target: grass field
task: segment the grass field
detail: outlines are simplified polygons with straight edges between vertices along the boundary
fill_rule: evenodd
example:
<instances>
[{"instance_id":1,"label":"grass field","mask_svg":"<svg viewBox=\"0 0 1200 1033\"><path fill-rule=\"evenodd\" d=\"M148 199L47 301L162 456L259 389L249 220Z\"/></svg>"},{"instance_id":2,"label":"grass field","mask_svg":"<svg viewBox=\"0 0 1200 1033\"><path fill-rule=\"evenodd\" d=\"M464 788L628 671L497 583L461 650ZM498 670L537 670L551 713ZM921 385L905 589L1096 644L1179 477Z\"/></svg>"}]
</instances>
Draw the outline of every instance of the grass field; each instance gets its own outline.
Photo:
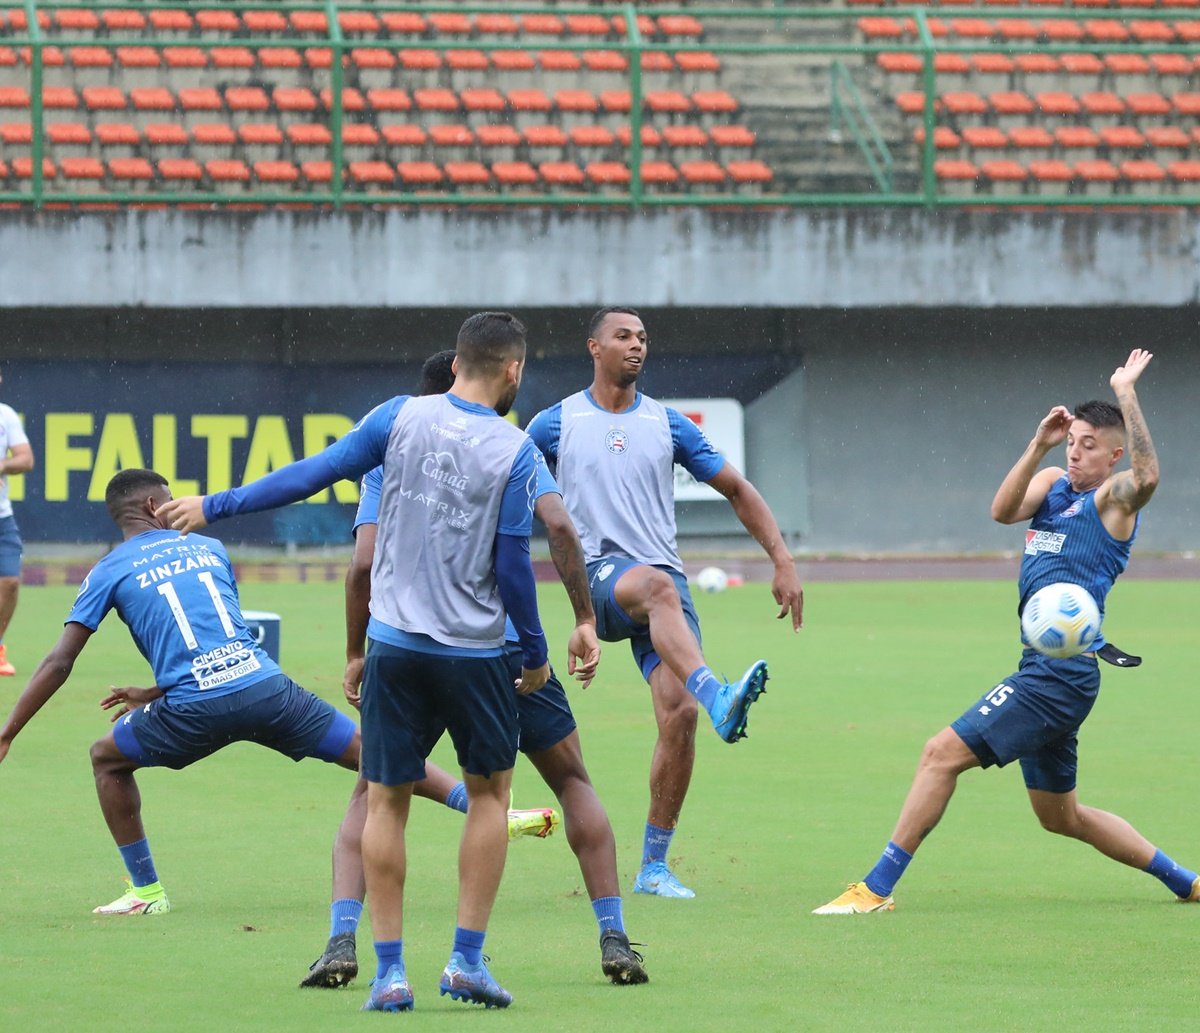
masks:
<instances>
[{"instance_id":1,"label":"grass field","mask_svg":"<svg viewBox=\"0 0 1200 1033\"><path fill-rule=\"evenodd\" d=\"M806 629L795 638L777 623L764 585L698 598L710 661L732 675L761 653L772 663L769 692L752 712L749 739L731 748L708 732L700 738L696 778L671 855L695 901L626 898L630 937L645 942L650 985L615 989L599 973L595 925L565 838L515 843L488 938L494 970L516 999L507 1013L471 1010L435 992L453 929L458 815L426 802L413 803L405 955L418 1002L411 1016L358 1016L366 979L345 992L301 991L295 985L327 937L329 846L351 784L345 773L313 761L295 765L263 750L237 745L183 773L152 771L141 774L147 830L175 911L159 919L98 919L89 909L118 895L122 870L95 803L86 748L108 725L96 705L108 685L145 683L148 671L114 616L90 644L69 683L18 739L0 771L4 879L0 889L0 1030L315 1032L370 1022L444 1030L477 1021L495 1028L547 1031L680 1030L1114 1030L1190 1028L1195 1011L1189 966L1200 925L1200 908L1179 907L1156 881L1040 830L1028 807L1017 767L965 776L946 819L898 887L896 913L845 920L808 914L869 868L887 839L923 741L1013 669L1017 653L1010 583L808 584ZM1113 592L1106 629L1118 645L1148 658L1138 671L1105 670L1104 690L1081 738L1081 799L1120 812L1183 864L1200 865L1200 827L1188 816L1197 776L1191 654L1200 583L1130 581ZM598 682L573 696L587 759L616 830L622 883L628 890L639 855L653 725L648 699L624 645L607 646ZM243 585L243 605L283 614L283 665L301 684L338 701L343 631L340 584ZM22 674L0 686L4 712L58 632L72 589L25 589L8 643ZM561 590L546 585L543 605L556 657L565 639ZM517 763L517 803L550 802L531 767ZM374 968L368 925L359 936L363 967ZM434 759L450 764L444 743Z\"/></svg>"}]
</instances>

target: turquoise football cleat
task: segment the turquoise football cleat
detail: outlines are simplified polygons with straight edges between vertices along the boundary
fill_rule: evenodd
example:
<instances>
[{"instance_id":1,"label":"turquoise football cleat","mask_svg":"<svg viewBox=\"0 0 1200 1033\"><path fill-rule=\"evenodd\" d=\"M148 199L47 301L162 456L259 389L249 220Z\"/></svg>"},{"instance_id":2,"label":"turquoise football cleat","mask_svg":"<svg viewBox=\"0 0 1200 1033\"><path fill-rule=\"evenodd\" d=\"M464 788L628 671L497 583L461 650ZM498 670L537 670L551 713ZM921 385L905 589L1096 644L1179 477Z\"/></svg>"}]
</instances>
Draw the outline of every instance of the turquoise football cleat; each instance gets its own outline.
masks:
<instances>
[{"instance_id":1,"label":"turquoise football cleat","mask_svg":"<svg viewBox=\"0 0 1200 1033\"><path fill-rule=\"evenodd\" d=\"M680 882L663 861L656 861L645 865L638 873L633 888L634 893L648 894L677 899L690 899L695 897L695 893Z\"/></svg>"},{"instance_id":2,"label":"turquoise football cleat","mask_svg":"<svg viewBox=\"0 0 1200 1033\"><path fill-rule=\"evenodd\" d=\"M458 951L452 953L443 973L439 989L441 995L449 994L452 999L473 1003L482 1003L487 1008L495 1007L504 1008L511 1004L513 996L497 984L482 960L477 966L469 966Z\"/></svg>"},{"instance_id":3,"label":"turquoise football cleat","mask_svg":"<svg viewBox=\"0 0 1200 1033\"><path fill-rule=\"evenodd\" d=\"M714 728L719 736L728 743L733 743L745 736L749 708L765 691L765 684L768 678L767 664L765 660L759 660L750 666L739 681L723 685L716 696L711 713Z\"/></svg>"}]
</instances>

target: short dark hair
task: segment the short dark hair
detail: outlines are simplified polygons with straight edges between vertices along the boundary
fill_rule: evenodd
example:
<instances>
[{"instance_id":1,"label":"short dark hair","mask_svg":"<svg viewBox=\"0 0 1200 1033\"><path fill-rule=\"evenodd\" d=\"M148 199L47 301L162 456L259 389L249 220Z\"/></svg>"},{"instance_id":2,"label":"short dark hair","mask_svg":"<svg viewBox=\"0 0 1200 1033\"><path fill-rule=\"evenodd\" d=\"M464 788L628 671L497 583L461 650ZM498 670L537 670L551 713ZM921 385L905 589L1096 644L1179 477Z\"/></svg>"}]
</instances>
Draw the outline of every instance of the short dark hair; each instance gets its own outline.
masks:
<instances>
[{"instance_id":1,"label":"short dark hair","mask_svg":"<svg viewBox=\"0 0 1200 1033\"><path fill-rule=\"evenodd\" d=\"M1119 407L1110 402L1099 400L1090 400L1077 405L1074 410L1074 417L1082 420L1097 428L1115 427L1123 432L1125 425L1123 415Z\"/></svg>"},{"instance_id":2,"label":"short dark hair","mask_svg":"<svg viewBox=\"0 0 1200 1033\"><path fill-rule=\"evenodd\" d=\"M454 349L446 349L432 355L422 364L421 381L418 393L422 396L447 393L454 384L455 376L452 368L456 353Z\"/></svg>"},{"instance_id":3,"label":"short dark hair","mask_svg":"<svg viewBox=\"0 0 1200 1033\"><path fill-rule=\"evenodd\" d=\"M140 503L141 499L152 492L156 488L164 488L169 486L165 477L152 470L135 468L121 471L111 478L106 488L105 497L106 506L114 519L118 517L121 509L131 501L136 500Z\"/></svg>"},{"instance_id":4,"label":"short dark hair","mask_svg":"<svg viewBox=\"0 0 1200 1033\"><path fill-rule=\"evenodd\" d=\"M496 371L507 362L523 353L526 346L526 329L519 319L510 313L497 311L484 311L471 316L460 327L456 341L456 355L459 361L460 372L489 374Z\"/></svg>"},{"instance_id":5,"label":"short dark hair","mask_svg":"<svg viewBox=\"0 0 1200 1033\"><path fill-rule=\"evenodd\" d=\"M588 338L593 339L606 317L611 314L624 314L631 315L640 319L640 314L637 310L630 307L614 306L609 306L596 311L590 318L588 326Z\"/></svg>"}]
</instances>

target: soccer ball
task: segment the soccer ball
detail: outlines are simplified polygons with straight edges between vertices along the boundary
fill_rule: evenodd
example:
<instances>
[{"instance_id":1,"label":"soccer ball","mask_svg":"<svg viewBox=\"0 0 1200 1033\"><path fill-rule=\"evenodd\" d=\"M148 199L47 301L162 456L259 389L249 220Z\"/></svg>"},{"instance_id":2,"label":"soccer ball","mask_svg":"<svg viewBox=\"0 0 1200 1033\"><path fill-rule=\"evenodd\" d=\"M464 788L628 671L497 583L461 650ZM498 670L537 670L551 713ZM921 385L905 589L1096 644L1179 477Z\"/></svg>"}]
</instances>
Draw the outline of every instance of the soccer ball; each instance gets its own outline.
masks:
<instances>
[{"instance_id":1,"label":"soccer ball","mask_svg":"<svg viewBox=\"0 0 1200 1033\"><path fill-rule=\"evenodd\" d=\"M1088 650L1099 633L1101 620L1097 605L1091 595L1079 585L1061 582L1046 586L1034 593L1027 602L1021 617L1021 629L1026 642L1040 653L1055 658L1068 658Z\"/></svg>"},{"instance_id":2,"label":"soccer ball","mask_svg":"<svg viewBox=\"0 0 1200 1033\"><path fill-rule=\"evenodd\" d=\"M696 584L703 591L707 593L716 593L724 591L728 585L729 579L725 571L719 567L709 566L701 570L696 577Z\"/></svg>"}]
</instances>

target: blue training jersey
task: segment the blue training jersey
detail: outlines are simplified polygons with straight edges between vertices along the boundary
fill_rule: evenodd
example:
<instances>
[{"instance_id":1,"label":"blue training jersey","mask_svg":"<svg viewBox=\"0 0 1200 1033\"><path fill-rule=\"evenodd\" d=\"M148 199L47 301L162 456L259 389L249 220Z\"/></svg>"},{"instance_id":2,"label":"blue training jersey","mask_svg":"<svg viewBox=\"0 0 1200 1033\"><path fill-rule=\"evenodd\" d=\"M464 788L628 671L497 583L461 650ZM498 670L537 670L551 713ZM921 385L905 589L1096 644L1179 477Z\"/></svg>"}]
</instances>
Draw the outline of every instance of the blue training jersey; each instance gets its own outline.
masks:
<instances>
[{"instance_id":1,"label":"blue training jersey","mask_svg":"<svg viewBox=\"0 0 1200 1033\"><path fill-rule=\"evenodd\" d=\"M682 413L638 392L630 409L614 414L598 406L586 389L537 414L527 427L529 435L554 468L569 512L581 538L586 560L590 563L604 556L617 555L642 563L683 570L677 549L674 501L674 466L677 462L701 482L711 481L726 463L699 428Z\"/></svg>"},{"instance_id":2,"label":"blue training jersey","mask_svg":"<svg viewBox=\"0 0 1200 1033\"><path fill-rule=\"evenodd\" d=\"M259 646L242 617L232 565L222 543L211 537L152 529L127 540L100 560L84 580L67 619L95 631L109 610L115 609L153 670L156 684L173 704L234 693L281 672L278 666Z\"/></svg>"},{"instance_id":3,"label":"blue training jersey","mask_svg":"<svg viewBox=\"0 0 1200 1033\"><path fill-rule=\"evenodd\" d=\"M1114 538L1103 524L1095 504L1095 489L1079 492L1072 488L1068 477L1064 475L1054 483L1026 531L1025 547L1019 577L1019 614L1033 593L1050 584L1068 582L1080 585L1092 595L1103 618L1106 597L1117 577L1125 570L1140 522L1140 514L1135 519L1134 533L1125 542ZM1104 645L1102 632L1095 641L1096 649Z\"/></svg>"},{"instance_id":4,"label":"blue training jersey","mask_svg":"<svg viewBox=\"0 0 1200 1033\"><path fill-rule=\"evenodd\" d=\"M375 467L363 477L360 487L360 499L353 526L355 531L364 524L377 524L380 500L383 487L383 467ZM559 487L539 453L537 459L536 485L534 491L534 502L544 495L551 493L562 495ZM506 617L505 630L506 642L517 642L519 637L510 619Z\"/></svg>"}]
</instances>

